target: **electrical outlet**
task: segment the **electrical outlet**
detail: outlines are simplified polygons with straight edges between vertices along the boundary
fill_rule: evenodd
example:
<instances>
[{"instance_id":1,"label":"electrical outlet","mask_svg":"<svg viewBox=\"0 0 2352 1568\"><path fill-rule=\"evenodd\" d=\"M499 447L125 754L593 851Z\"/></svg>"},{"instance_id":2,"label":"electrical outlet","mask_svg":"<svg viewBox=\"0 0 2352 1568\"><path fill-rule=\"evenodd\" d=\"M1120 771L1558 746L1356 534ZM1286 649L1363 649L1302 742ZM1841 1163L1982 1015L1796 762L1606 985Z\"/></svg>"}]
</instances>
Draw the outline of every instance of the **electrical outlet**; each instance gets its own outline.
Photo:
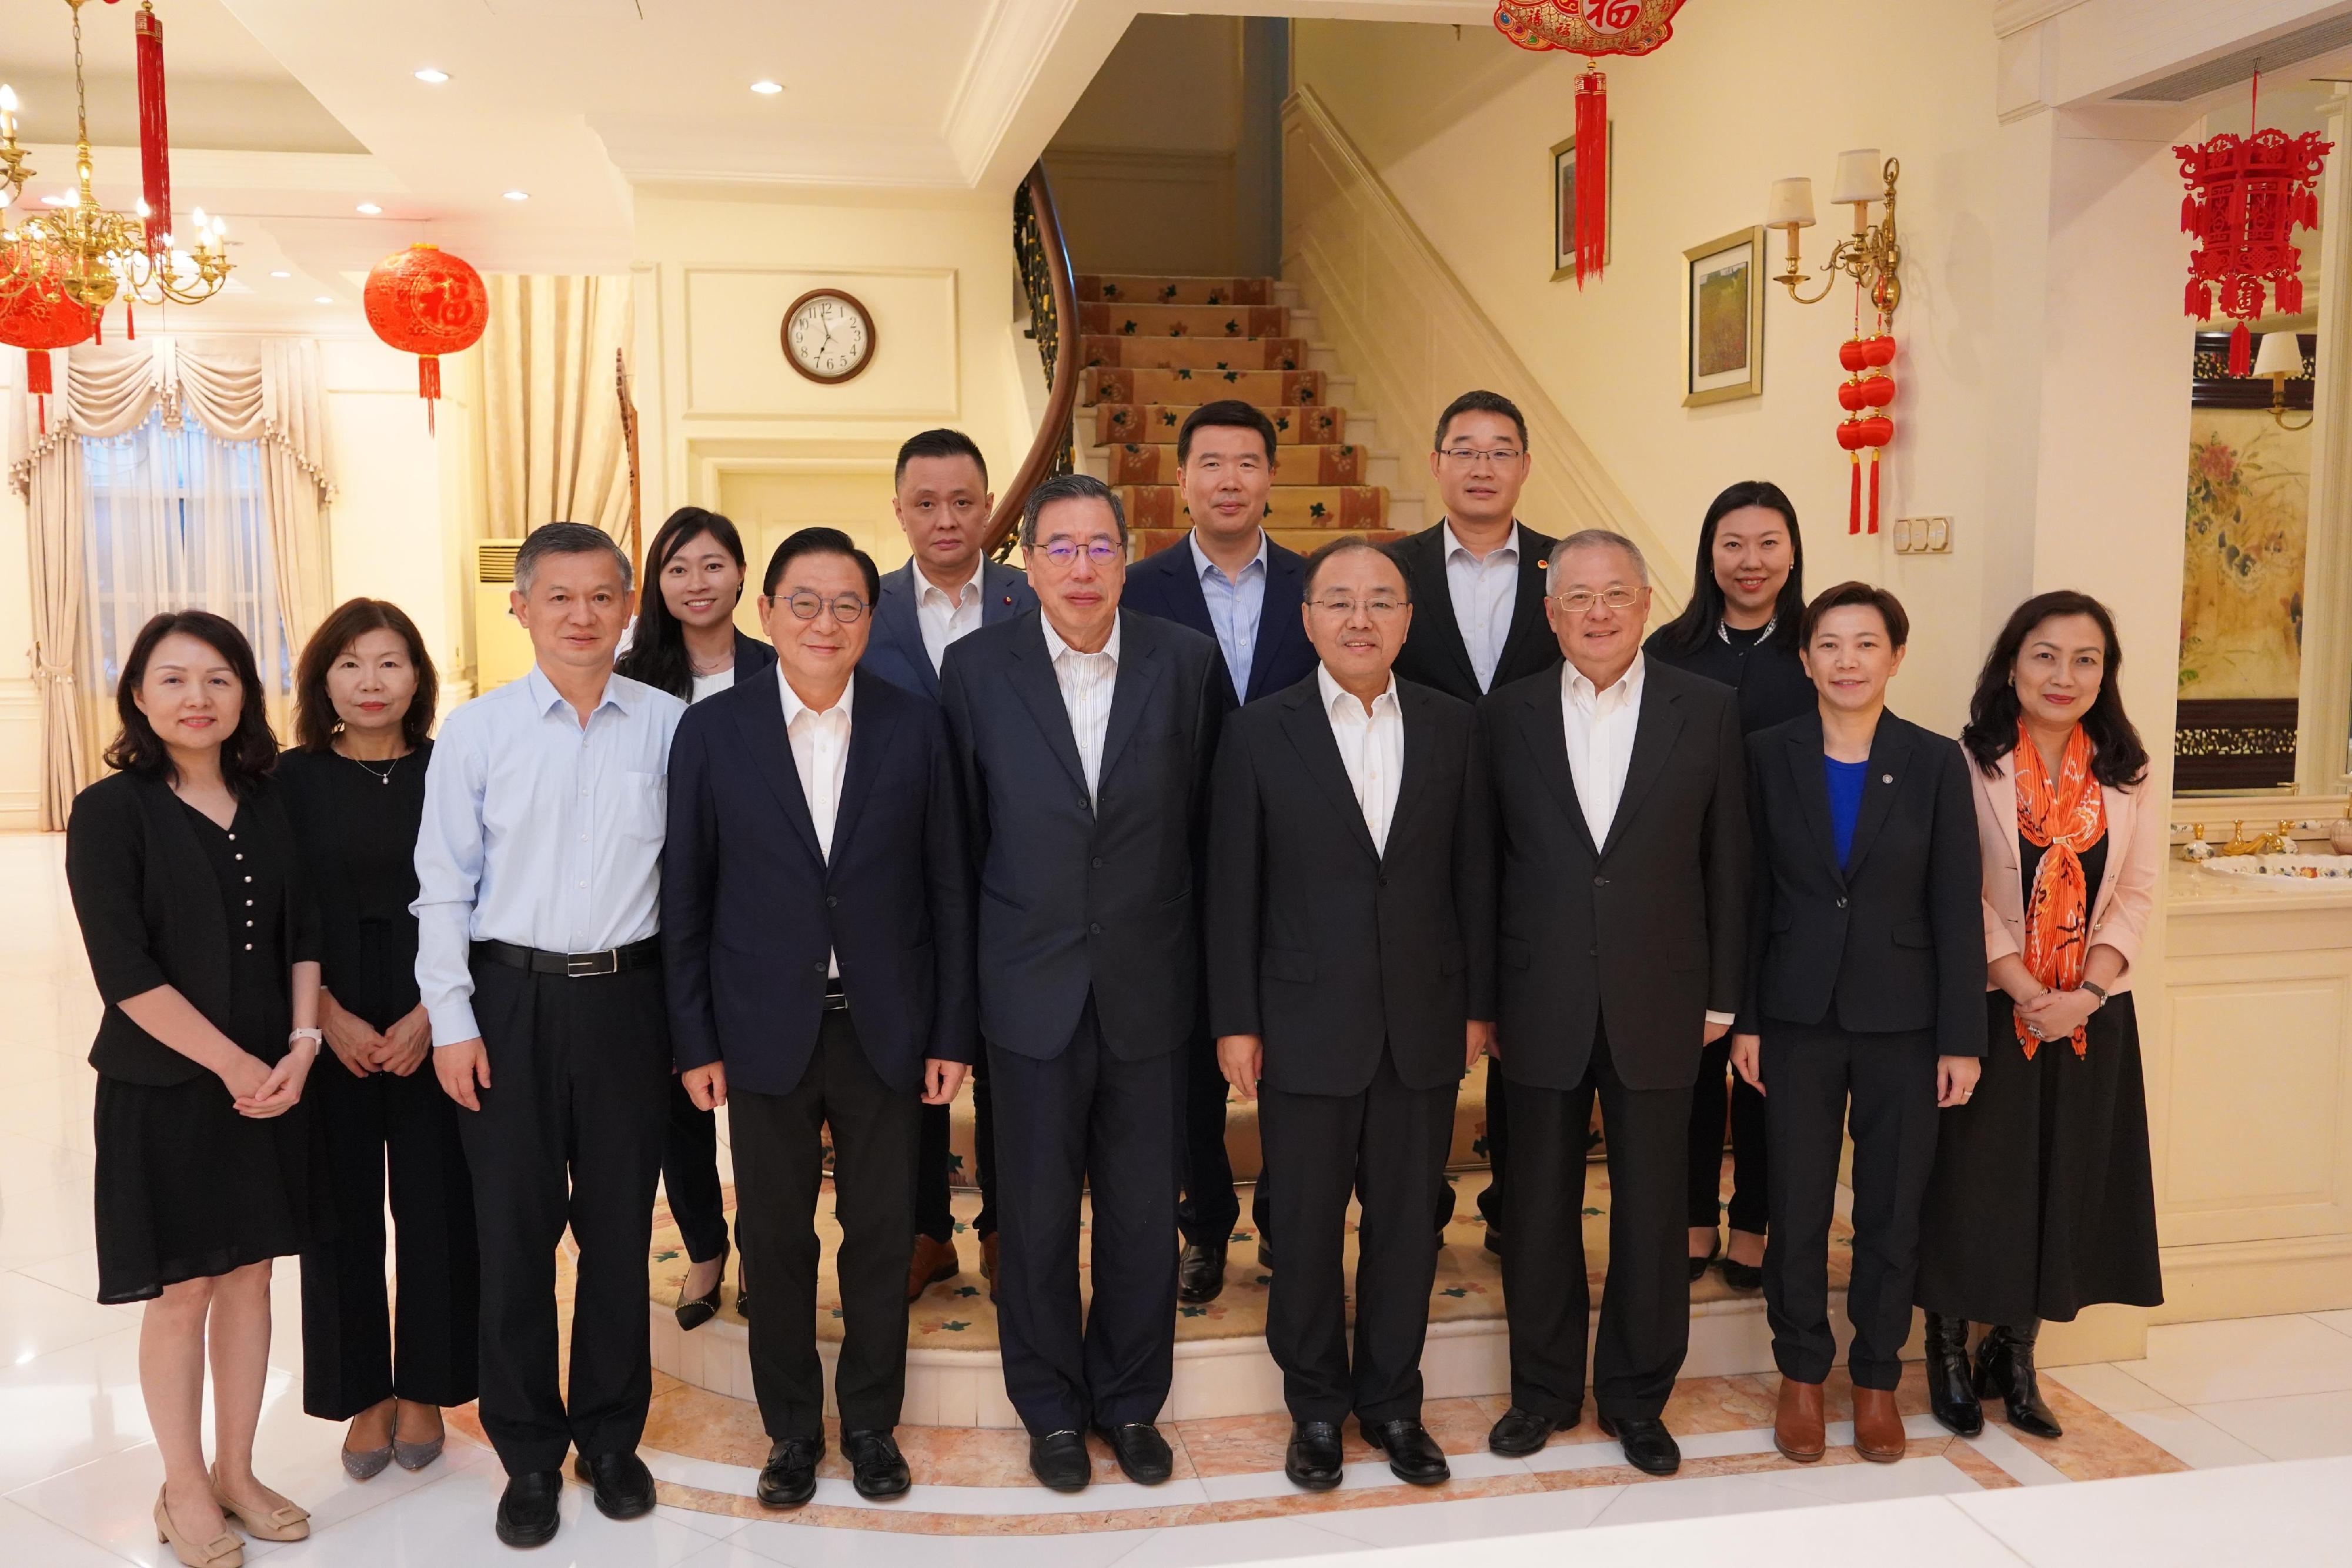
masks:
<instances>
[{"instance_id":1,"label":"electrical outlet","mask_svg":"<svg viewBox=\"0 0 2352 1568\"><path fill-rule=\"evenodd\" d=\"M1929 554L1948 554L1952 547L1952 519L1945 515L1926 517L1897 518L1893 525L1893 543L1895 553L1908 555Z\"/></svg>"}]
</instances>

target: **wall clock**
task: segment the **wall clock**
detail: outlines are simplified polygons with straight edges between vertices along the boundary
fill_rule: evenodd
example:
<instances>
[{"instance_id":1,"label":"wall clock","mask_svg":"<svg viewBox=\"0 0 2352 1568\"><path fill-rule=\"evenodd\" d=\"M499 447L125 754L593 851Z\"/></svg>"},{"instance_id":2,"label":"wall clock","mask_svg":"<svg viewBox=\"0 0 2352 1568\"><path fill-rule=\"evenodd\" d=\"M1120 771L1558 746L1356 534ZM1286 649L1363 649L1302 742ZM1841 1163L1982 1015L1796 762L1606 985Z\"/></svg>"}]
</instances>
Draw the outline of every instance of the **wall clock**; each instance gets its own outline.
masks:
<instances>
[{"instance_id":1,"label":"wall clock","mask_svg":"<svg viewBox=\"0 0 2352 1568\"><path fill-rule=\"evenodd\" d=\"M787 360L802 376L826 385L845 382L860 374L871 362L877 338L872 317L860 301L839 288L816 288L803 294L788 308L781 329L782 347Z\"/></svg>"}]
</instances>

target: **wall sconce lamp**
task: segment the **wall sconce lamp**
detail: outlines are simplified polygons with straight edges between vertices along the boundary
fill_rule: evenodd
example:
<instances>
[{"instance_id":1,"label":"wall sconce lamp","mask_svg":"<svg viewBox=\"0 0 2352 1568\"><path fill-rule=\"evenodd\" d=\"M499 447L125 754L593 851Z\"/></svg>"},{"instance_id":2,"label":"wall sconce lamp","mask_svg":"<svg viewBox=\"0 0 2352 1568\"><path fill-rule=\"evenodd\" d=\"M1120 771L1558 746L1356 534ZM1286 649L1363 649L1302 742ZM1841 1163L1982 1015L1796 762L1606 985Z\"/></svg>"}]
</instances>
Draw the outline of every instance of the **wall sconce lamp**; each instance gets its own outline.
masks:
<instances>
[{"instance_id":1,"label":"wall sconce lamp","mask_svg":"<svg viewBox=\"0 0 2352 1568\"><path fill-rule=\"evenodd\" d=\"M2298 335L2292 331L2273 331L2262 334L2258 354L2251 373L2254 377L2268 377L2273 389L2268 413L2283 429L2293 431L2309 427L2315 417L2315 412L2306 413L2299 423L2289 420L2285 389L2288 380L2301 378L2305 373L2304 359Z\"/></svg>"},{"instance_id":2,"label":"wall sconce lamp","mask_svg":"<svg viewBox=\"0 0 2352 1568\"><path fill-rule=\"evenodd\" d=\"M1766 225L1787 232L1787 270L1776 277L1800 304L1817 303L1829 297L1841 273L1854 279L1878 311L1891 318L1901 296L1895 210L1899 160L1887 157L1882 166L1879 149L1847 150L1839 155L1832 202L1853 207L1853 233L1841 240L1822 270L1827 277L1821 291L1808 298L1799 291L1805 276L1800 255L1800 230L1816 224L1811 178L1801 176L1778 180L1772 183ZM1869 220L1871 204L1879 202L1885 207L1883 220L1874 225Z\"/></svg>"}]
</instances>

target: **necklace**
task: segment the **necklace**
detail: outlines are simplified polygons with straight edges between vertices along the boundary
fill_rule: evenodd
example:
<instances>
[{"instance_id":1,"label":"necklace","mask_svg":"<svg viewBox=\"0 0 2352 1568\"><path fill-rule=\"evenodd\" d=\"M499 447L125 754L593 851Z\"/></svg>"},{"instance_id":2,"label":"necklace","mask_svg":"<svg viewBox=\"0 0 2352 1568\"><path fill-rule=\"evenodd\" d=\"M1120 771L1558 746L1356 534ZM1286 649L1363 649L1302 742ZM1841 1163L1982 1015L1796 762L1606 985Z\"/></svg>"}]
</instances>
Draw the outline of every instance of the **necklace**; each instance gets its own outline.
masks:
<instances>
[{"instance_id":1,"label":"necklace","mask_svg":"<svg viewBox=\"0 0 2352 1568\"><path fill-rule=\"evenodd\" d=\"M395 757L385 762L381 771L368 761L339 752L336 754L341 756L377 779L379 783L388 786L392 775L404 757Z\"/></svg>"},{"instance_id":2,"label":"necklace","mask_svg":"<svg viewBox=\"0 0 2352 1568\"><path fill-rule=\"evenodd\" d=\"M697 662L689 652L688 657L690 672L695 675L707 677L731 668L734 663L731 649L726 657L708 666Z\"/></svg>"},{"instance_id":3,"label":"necklace","mask_svg":"<svg viewBox=\"0 0 2352 1568\"><path fill-rule=\"evenodd\" d=\"M1759 643L1769 640L1777 625L1777 612L1767 622L1758 634L1756 641ZM1731 643L1727 622L1718 620L1717 635L1727 646Z\"/></svg>"}]
</instances>

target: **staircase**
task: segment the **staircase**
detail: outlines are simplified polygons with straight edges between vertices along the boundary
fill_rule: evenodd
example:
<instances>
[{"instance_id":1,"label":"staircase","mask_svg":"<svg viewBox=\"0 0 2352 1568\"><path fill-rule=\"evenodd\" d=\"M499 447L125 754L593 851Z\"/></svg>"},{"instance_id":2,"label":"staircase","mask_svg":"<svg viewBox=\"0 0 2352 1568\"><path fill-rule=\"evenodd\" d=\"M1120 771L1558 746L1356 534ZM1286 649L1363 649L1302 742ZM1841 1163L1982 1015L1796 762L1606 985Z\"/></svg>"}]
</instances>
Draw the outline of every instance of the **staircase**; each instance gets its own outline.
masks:
<instances>
[{"instance_id":1,"label":"staircase","mask_svg":"<svg viewBox=\"0 0 2352 1568\"><path fill-rule=\"evenodd\" d=\"M1204 402L1236 397L1264 410L1277 428L1277 462L1265 528L1278 543L1305 554L1345 530L1384 543L1424 526L1421 496L1394 494L1399 458L1381 446L1375 420L1348 408L1355 380L1339 371L1335 351L1316 339L1317 319L1294 289L1270 278L1219 278L1097 274L1075 277L1083 379L1072 427L1076 468L1113 486L1120 496L1139 558L1177 543L1191 527L1177 484L1176 436L1187 414Z\"/></svg>"}]
</instances>

